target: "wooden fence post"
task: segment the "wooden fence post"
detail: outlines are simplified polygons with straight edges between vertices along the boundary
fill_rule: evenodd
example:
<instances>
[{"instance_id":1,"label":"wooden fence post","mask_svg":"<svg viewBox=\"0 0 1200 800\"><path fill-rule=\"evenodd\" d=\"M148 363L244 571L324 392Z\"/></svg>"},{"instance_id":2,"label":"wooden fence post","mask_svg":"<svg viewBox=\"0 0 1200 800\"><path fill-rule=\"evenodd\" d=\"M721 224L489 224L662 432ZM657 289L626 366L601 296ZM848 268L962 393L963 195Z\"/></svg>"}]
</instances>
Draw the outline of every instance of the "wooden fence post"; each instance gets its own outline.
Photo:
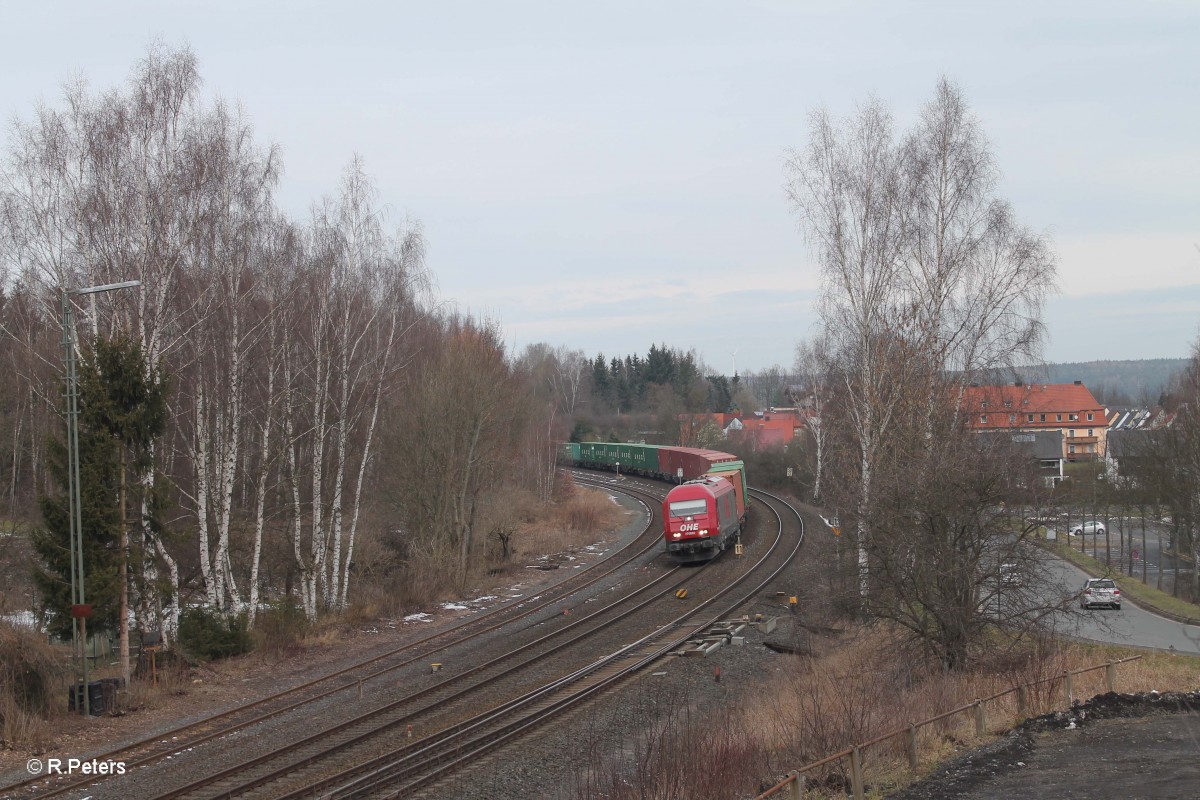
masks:
<instances>
[{"instance_id":1,"label":"wooden fence post","mask_svg":"<svg viewBox=\"0 0 1200 800\"><path fill-rule=\"evenodd\" d=\"M1018 686L1016 691L1017 699L1017 708L1019 718L1025 718L1027 711L1027 699L1025 686L1023 684Z\"/></svg>"},{"instance_id":2,"label":"wooden fence post","mask_svg":"<svg viewBox=\"0 0 1200 800\"><path fill-rule=\"evenodd\" d=\"M986 734L986 721L985 710L982 701L978 699L974 702L975 710L975 719L976 735L981 737Z\"/></svg>"},{"instance_id":3,"label":"wooden fence post","mask_svg":"<svg viewBox=\"0 0 1200 800\"><path fill-rule=\"evenodd\" d=\"M917 730L915 725L910 722L906 735L906 746L910 770L914 773L918 770L917 734Z\"/></svg>"},{"instance_id":4,"label":"wooden fence post","mask_svg":"<svg viewBox=\"0 0 1200 800\"><path fill-rule=\"evenodd\" d=\"M1063 681L1064 694L1067 707L1071 707L1073 700L1072 676L1070 670L1064 670Z\"/></svg>"},{"instance_id":5,"label":"wooden fence post","mask_svg":"<svg viewBox=\"0 0 1200 800\"><path fill-rule=\"evenodd\" d=\"M851 752L851 778L853 797L857 800L865 800L865 793L863 780L860 747L854 746Z\"/></svg>"},{"instance_id":6,"label":"wooden fence post","mask_svg":"<svg viewBox=\"0 0 1200 800\"><path fill-rule=\"evenodd\" d=\"M801 773L797 771L792 771L793 781L790 787L790 796L791 800L803 800L805 784L805 776Z\"/></svg>"},{"instance_id":7,"label":"wooden fence post","mask_svg":"<svg viewBox=\"0 0 1200 800\"><path fill-rule=\"evenodd\" d=\"M1105 668L1107 690L1110 694L1115 692L1116 674L1116 662L1109 662Z\"/></svg>"}]
</instances>

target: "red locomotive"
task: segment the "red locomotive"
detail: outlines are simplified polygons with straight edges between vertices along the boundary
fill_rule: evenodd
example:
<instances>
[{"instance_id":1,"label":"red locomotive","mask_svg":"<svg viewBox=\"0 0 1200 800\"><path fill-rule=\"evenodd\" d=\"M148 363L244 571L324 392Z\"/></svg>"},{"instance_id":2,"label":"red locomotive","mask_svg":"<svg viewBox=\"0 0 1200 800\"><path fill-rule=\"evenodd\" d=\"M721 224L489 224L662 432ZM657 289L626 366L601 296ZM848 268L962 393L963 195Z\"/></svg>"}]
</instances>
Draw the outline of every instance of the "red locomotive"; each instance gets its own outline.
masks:
<instances>
[{"instance_id":1,"label":"red locomotive","mask_svg":"<svg viewBox=\"0 0 1200 800\"><path fill-rule=\"evenodd\" d=\"M745 516L743 473L739 471L720 473L711 472L674 488L668 494L663 504L664 532L667 553L676 560L682 562L709 560L724 550L739 535Z\"/></svg>"}]
</instances>

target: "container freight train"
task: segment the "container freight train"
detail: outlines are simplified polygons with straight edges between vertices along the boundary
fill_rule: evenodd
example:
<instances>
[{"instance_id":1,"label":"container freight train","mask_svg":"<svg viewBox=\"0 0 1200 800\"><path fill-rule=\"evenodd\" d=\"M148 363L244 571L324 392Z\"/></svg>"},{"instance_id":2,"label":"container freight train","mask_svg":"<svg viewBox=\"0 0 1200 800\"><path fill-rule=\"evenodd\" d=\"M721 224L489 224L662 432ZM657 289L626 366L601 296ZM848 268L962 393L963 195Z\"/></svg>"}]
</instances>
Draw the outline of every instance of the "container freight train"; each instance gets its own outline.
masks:
<instances>
[{"instance_id":1,"label":"container freight train","mask_svg":"<svg viewBox=\"0 0 1200 800\"><path fill-rule=\"evenodd\" d=\"M586 442L564 444L561 460L570 465L636 474L681 483L669 492L663 505L665 551L675 560L683 562L708 560L716 556L736 540L746 519L748 497L744 464L729 454L711 450L636 444Z\"/></svg>"}]
</instances>

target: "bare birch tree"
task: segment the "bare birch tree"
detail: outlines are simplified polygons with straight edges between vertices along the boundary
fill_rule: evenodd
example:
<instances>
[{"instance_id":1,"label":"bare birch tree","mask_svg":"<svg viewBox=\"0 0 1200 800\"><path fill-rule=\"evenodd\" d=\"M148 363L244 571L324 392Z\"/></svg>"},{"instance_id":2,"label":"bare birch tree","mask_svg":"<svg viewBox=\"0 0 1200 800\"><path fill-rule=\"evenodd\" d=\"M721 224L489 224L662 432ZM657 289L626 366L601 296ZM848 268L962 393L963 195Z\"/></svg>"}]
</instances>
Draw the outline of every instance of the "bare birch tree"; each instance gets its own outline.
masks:
<instances>
[{"instance_id":1,"label":"bare birch tree","mask_svg":"<svg viewBox=\"0 0 1200 800\"><path fill-rule=\"evenodd\" d=\"M824 287L818 311L831 348L842 367L840 374L847 402L846 411L858 451L858 468L854 504L861 590L866 591L868 520L872 518L872 474L895 408L883 400L894 381L897 305L901 255L903 246L898 165L890 115L880 103L873 101L842 127L821 110L813 115L809 147L802 153L793 153L788 163L790 198L801 216L802 225L822 269Z\"/></svg>"},{"instance_id":2,"label":"bare birch tree","mask_svg":"<svg viewBox=\"0 0 1200 800\"><path fill-rule=\"evenodd\" d=\"M339 200L320 205L314 213L305 288L297 298L301 308L291 316L303 333L286 346L285 444L292 497L294 551L301 574L303 605L311 618L321 608L344 604L367 467L377 430L380 404L394 377L397 349L406 331L415 323L418 297L425 284L423 239L419 226L407 222L395 236L385 234L373 187L359 158L355 158L347 170ZM300 470L307 469L308 514L301 509ZM348 499L351 509L348 532L344 515ZM300 463L301 452L307 453L307 466ZM307 527L307 548L301 541Z\"/></svg>"},{"instance_id":3,"label":"bare birch tree","mask_svg":"<svg viewBox=\"0 0 1200 800\"><path fill-rule=\"evenodd\" d=\"M796 347L796 372L804 383L809 405L806 409L805 424L813 442L815 460L814 479L812 493L814 502L822 503L822 483L829 433L828 426L823 422L828 395L831 372L824 340L819 337L811 342L803 342Z\"/></svg>"},{"instance_id":4,"label":"bare birch tree","mask_svg":"<svg viewBox=\"0 0 1200 800\"><path fill-rule=\"evenodd\" d=\"M1009 367L1038 353L1042 298L1053 287L1053 260L1043 238L1018 226L1006 204L995 197L996 172L988 145L959 90L943 79L914 130L897 142L886 110L875 100L839 126L824 111L814 114L809 146L789 159L789 192L824 278L819 310L841 402L831 421L844 427L841 443L856 454L854 470L843 469L844 506L855 523L859 558L859 590L869 607L870 563L879 568L906 526L885 524L891 514L922 514L923 508L899 509L877 497L877 486L894 486L898 475L918 485L935 480L931 471L959 458L961 387L984 370ZM971 569L968 551L953 551L962 556L954 569ZM943 502L942 497L909 495L914 503ZM947 662L960 665L962 652L953 647ZM912 435L911 420L919 420L920 435ZM954 412L948 417L942 412L949 401Z\"/></svg>"}]
</instances>

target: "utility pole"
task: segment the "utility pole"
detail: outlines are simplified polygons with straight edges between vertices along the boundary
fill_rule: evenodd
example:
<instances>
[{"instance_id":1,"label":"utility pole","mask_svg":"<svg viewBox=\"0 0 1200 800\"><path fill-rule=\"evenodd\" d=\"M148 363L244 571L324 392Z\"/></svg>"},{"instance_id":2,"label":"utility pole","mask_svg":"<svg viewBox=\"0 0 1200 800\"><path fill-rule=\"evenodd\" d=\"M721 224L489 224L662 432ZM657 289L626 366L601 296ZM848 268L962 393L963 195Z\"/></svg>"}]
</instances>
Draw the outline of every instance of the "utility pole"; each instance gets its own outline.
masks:
<instances>
[{"instance_id":1,"label":"utility pole","mask_svg":"<svg viewBox=\"0 0 1200 800\"><path fill-rule=\"evenodd\" d=\"M76 702L85 717L90 716L90 700L87 657L87 634L86 621L92 614L91 606L86 603L85 578L81 513L78 437L78 385L76 369L76 339L71 296L93 294L117 289L140 286L140 281L134 280L73 290L61 289L63 319L67 416L68 492L69 537L71 554L72 641L76 662L75 677L81 681L77 683ZM127 576L125 572L128 544L123 535L121 554L122 573L120 623L124 636L122 644L123 674L128 674L128 615Z\"/></svg>"}]
</instances>

